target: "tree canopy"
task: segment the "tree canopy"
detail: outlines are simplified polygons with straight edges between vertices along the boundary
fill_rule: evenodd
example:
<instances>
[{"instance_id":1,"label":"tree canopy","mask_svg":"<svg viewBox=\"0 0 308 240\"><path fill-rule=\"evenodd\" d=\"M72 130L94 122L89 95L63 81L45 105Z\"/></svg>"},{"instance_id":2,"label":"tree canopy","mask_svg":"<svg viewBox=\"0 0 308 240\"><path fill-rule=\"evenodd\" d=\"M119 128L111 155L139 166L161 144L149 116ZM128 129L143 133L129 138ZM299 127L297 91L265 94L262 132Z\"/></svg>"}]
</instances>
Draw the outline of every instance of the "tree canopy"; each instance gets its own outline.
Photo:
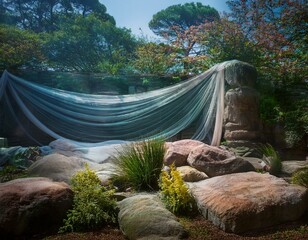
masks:
<instances>
[{"instance_id":1,"label":"tree canopy","mask_svg":"<svg viewBox=\"0 0 308 240\"><path fill-rule=\"evenodd\" d=\"M109 21L115 24L114 18L107 13L106 7L97 0L70 0L72 1L64 0L4 0L0 2L0 13L3 20L2 23L13 24L21 28L28 29L38 32L45 32L57 30L63 18L73 16L80 13L83 16L94 13L104 21Z\"/></svg>"},{"instance_id":2,"label":"tree canopy","mask_svg":"<svg viewBox=\"0 0 308 240\"><path fill-rule=\"evenodd\" d=\"M136 51L136 59L133 64L138 71L143 74L154 74L159 75L170 74L175 67L177 60L176 62L177 55L176 57L176 52L171 46L164 44L150 43L146 43L139 46Z\"/></svg>"},{"instance_id":3,"label":"tree canopy","mask_svg":"<svg viewBox=\"0 0 308 240\"><path fill-rule=\"evenodd\" d=\"M106 7L97 0L4 0L0 2L0 23L5 24L9 24L6 29L4 24L1 31L12 31L0 40L1 44L1 48L4 52L1 65L1 69L25 66L33 63L33 59L37 59L39 54L41 63L31 66L35 68L51 68L63 71L90 72L101 72L114 74L126 68L134 50L137 42L128 29L116 27L114 18L107 13ZM34 39L40 43L34 42Z\"/></svg>"},{"instance_id":4,"label":"tree canopy","mask_svg":"<svg viewBox=\"0 0 308 240\"><path fill-rule=\"evenodd\" d=\"M43 59L42 47L42 42L39 38L39 36L30 31L21 30L11 26L4 25L0 25L0 70L9 69L16 69L22 66L34 67L40 64Z\"/></svg>"},{"instance_id":5,"label":"tree canopy","mask_svg":"<svg viewBox=\"0 0 308 240\"><path fill-rule=\"evenodd\" d=\"M165 9L160 11L154 15L149 23L149 28L156 34L164 38L175 37L177 36L177 31L183 33L192 26L196 26L202 24L206 22L211 22L215 20L219 19L219 14L216 9L209 6L205 6L198 2L199 3L186 3L182 5L180 4L171 6Z\"/></svg>"},{"instance_id":6,"label":"tree canopy","mask_svg":"<svg viewBox=\"0 0 308 240\"><path fill-rule=\"evenodd\" d=\"M200 25L218 20L220 17L218 11L212 7L203 5L199 3L189 3L174 5L162 10L155 14L149 24L150 29L156 34L164 38L177 52L177 60L181 59L183 71L183 73L199 72L206 69L198 66L204 65L204 61L203 52L200 45L197 43L196 38L198 34L197 30Z\"/></svg>"},{"instance_id":7,"label":"tree canopy","mask_svg":"<svg viewBox=\"0 0 308 240\"><path fill-rule=\"evenodd\" d=\"M112 23L101 21L95 14L91 14L85 17L79 16L62 23L60 30L56 31L52 34L46 34L45 44L44 49L50 64L55 68L61 70L70 70L80 72L103 72L113 74L124 69L133 53L137 43L131 35L129 30L115 27Z\"/></svg>"}]
</instances>

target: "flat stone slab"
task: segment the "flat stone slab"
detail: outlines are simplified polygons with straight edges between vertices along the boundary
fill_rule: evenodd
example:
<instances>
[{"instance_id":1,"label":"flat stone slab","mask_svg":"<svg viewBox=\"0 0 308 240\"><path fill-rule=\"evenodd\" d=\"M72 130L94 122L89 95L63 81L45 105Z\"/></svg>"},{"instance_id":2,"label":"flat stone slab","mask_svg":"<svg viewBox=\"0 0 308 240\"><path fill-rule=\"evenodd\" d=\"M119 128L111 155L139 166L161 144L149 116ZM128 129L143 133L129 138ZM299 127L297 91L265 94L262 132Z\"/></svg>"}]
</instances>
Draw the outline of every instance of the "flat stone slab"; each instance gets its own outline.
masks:
<instances>
[{"instance_id":1,"label":"flat stone slab","mask_svg":"<svg viewBox=\"0 0 308 240\"><path fill-rule=\"evenodd\" d=\"M259 158L251 157L241 157L245 160L252 164L255 169L258 170L263 170L265 166L265 164L263 160Z\"/></svg>"},{"instance_id":2,"label":"flat stone slab","mask_svg":"<svg viewBox=\"0 0 308 240\"><path fill-rule=\"evenodd\" d=\"M290 176L296 172L297 171L306 167L308 167L308 162L307 160L305 161L282 161L282 171L281 169L282 174L286 174L286 175Z\"/></svg>"},{"instance_id":3,"label":"flat stone slab","mask_svg":"<svg viewBox=\"0 0 308 240\"><path fill-rule=\"evenodd\" d=\"M86 162L91 170L97 171L102 169L102 166L99 164L90 162L78 157L73 157L75 156L68 157L64 155L58 153L54 153L46 156L32 164L28 170L29 175L33 176L46 177L51 179L55 181L63 181L69 183L72 176L76 173L85 169Z\"/></svg>"},{"instance_id":4,"label":"flat stone slab","mask_svg":"<svg viewBox=\"0 0 308 240\"><path fill-rule=\"evenodd\" d=\"M139 240L144 239L144 240L161 239L170 240L183 239L188 236L181 224L177 221L175 216L165 208L163 204L157 196L148 194L143 194L127 198L123 200L118 203L120 210L118 217L120 228L127 237L129 239Z\"/></svg>"},{"instance_id":5,"label":"flat stone slab","mask_svg":"<svg viewBox=\"0 0 308 240\"><path fill-rule=\"evenodd\" d=\"M292 221L300 218L308 208L308 190L300 186L289 184L284 180L268 174L262 174L254 172L249 172L245 173L237 173L228 175L220 176L189 184L190 189L204 217L209 220L215 225L227 232L239 233L263 228L275 225L283 222Z\"/></svg>"}]
</instances>

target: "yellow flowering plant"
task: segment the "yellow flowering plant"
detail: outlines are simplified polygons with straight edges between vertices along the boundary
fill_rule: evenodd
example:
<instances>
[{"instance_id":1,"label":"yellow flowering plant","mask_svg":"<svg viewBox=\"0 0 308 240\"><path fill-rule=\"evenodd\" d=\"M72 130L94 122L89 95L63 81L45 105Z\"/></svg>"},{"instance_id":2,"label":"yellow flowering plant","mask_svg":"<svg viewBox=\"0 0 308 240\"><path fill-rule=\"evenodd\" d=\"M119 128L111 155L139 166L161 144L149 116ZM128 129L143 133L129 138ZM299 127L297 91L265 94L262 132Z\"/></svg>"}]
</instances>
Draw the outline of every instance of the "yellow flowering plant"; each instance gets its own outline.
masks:
<instances>
[{"instance_id":1,"label":"yellow flowering plant","mask_svg":"<svg viewBox=\"0 0 308 240\"><path fill-rule=\"evenodd\" d=\"M166 171L162 171L159 185L160 189L160 193L162 200L167 208L167 209L176 214L184 215L189 213L193 211L195 204L193 197L191 195L187 186L181 177L179 172L173 164L170 167L170 174Z\"/></svg>"}]
</instances>

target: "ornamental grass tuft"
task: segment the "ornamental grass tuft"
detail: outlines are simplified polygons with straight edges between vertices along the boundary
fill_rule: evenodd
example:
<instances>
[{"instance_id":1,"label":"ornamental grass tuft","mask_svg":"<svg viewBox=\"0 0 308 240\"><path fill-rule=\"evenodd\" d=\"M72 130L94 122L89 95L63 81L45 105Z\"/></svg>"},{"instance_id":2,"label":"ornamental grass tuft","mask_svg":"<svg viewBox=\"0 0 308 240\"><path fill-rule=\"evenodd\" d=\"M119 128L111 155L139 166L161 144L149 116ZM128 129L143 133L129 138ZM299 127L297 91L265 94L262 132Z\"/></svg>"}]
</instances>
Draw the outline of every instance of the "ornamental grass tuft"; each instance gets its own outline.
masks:
<instances>
[{"instance_id":1,"label":"ornamental grass tuft","mask_svg":"<svg viewBox=\"0 0 308 240\"><path fill-rule=\"evenodd\" d=\"M279 155L277 151L275 150L273 146L269 144L265 144L259 148L259 151L265 156L263 159L265 162L269 167L269 173L276 176L281 172L282 166L281 160Z\"/></svg>"},{"instance_id":2,"label":"ornamental grass tuft","mask_svg":"<svg viewBox=\"0 0 308 240\"><path fill-rule=\"evenodd\" d=\"M149 140L145 140L138 142L132 143L124 146L123 150L119 151L115 159L115 163L117 164L119 171L118 175L114 179L116 180L121 179L125 184L129 183L134 190L139 191L153 191L158 190L158 184L159 178L163 164L163 161L165 153L165 145L163 140L159 139L151 139Z\"/></svg>"}]
</instances>

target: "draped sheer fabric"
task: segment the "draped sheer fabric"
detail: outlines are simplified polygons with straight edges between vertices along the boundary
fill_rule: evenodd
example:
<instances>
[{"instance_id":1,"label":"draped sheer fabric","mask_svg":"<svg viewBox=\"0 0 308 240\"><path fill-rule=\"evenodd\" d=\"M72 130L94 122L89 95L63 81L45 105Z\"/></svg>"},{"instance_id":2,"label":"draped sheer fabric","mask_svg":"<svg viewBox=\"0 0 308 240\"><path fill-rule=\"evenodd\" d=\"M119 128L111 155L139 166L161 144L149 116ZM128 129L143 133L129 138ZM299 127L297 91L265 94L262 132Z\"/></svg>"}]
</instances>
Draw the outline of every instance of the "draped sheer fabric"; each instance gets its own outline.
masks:
<instances>
[{"instance_id":1,"label":"draped sheer fabric","mask_svg":"<svg viewBox=\"0 0 308 240\"><path fill-rule=\"evenodd\" d=\"M216 145L220 144L222 129L224 105L224 69L230 62L225 62L216 65L207 71L193 78L172 86L153 91L129 95L96 95L71 92L48 87L24 80L5 71L0 79L0 100L9 110L13 116L17 116L17 111L23 113L27 119L42 131L55 139L64 139L72 141L81 146L99 146L110 140L136 141L145 138L161 138L168 139L174 136L192 124L197 125L193 139L201 140ZM18 124L30 137L32 132L17 119Z\"/></svg>"}]
</instances>

